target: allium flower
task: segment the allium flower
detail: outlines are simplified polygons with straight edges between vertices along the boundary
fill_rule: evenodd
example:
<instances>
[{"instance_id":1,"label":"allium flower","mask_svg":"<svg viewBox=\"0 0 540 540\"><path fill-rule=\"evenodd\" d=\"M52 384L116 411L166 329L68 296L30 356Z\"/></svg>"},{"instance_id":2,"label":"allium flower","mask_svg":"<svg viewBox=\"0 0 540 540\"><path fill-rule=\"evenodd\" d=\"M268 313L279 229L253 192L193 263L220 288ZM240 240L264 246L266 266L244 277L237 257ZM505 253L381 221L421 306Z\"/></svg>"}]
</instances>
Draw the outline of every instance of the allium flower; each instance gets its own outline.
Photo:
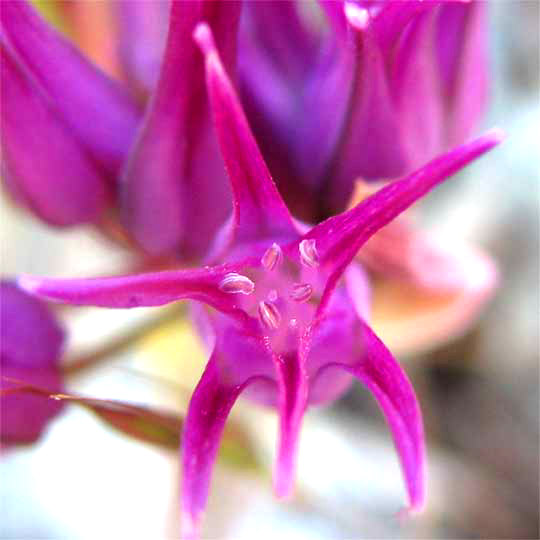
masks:
<instances>
[{"instance_id":1,"label":"allium flower","mask_svg":"<svg viewBox=\"0 0 540 540\"><path fill-rule=\"evenodd\" d=\"M275 492L282 497L292 492L298 436L307 406L336 399L356 377L374 394L388 422L402 465L411 509L419 509L424 503L424 442L420 411L412 387L403 371L367 322L369 311L366 282L361 267L353 261L357 251L373 234L444 179L498 143L501 135L493 131L432 161L418 171L387 186L348 211L310 228L293 220L271 178L222 61L208 24L197 24L194 37L204 53L207 88L217 134L233 193L233 215L218 235L206 267L111 278L63 280L22 277L19 284L27 290L55 301L115 308L162 305L185 298L199 302L193 311L199 330L213 351L191 400L185 424L182 446L183 493L182 504L184 536L196 536L208 493L211 471L227 415L241 392L251 399L278 408L280 423L274 479Z\"/></svg>"},{"instance_id":2,"label":"allium flower","mask_svg":"<svg viewBox=\"0 0 540 540\"><path fill-rule=\"evenodd\" d=\"M441 152L464 141L484 111L487 94L487 2L449 2L348 0L320 2L330 25L317 24L307 16L305 3L297 2L248 2L240 33L239 68L241 88L248 116L271 171L279 181L278 185L296 216L327 215L343 209L349 199L356 179L388 179L407 173Z\"/></svg>"},{"instance_id":3,"label":"allium flower","mask_svg":"<svg viewBox=\"0 0 540 540\"><path fill-rule=\"evenodd\" d=\"M52 393L63 391L63 382L60 367L60 356L64 339L64 333L53 315L44 303L22 291L13 283L3 280L0 284L0 393L0 441L2 445L33 442L38 439L48 424L64 407L63 403L49 399L44 396L11 392L23 382L46 388Z\"/></svg>"},{"instance_id":4,"label":"allium flower","mask_svg":"<svg viewBox=\"0 0 540 540\"><path fill-rule=\"evenodd\" d=\"M171 6L169 32L158 83L143 113L125 87L110 78L90 63L65 39L54 30L24 1L2 1L0 42L2 59L2 138L4 178L8 188L16 198L49 224L64 226L87 222L96 224L107 234L112 226L131 238L146 254L174 256L183 259L200 258L230 211L230 193L216 139L211 127L200 54L191 37L195 25L203 18L212 24L227 65L233 62L236 28L240 10L239 2L199 2L173 2Z\"/></svg>"},{"instance_id":5,"label":"allium flower","mask_svg":"<svg viewBox=\"0 0 540 540\"><path fill-rule=\"evenodd\" d=\"M314 221L345 208L356 178L383 179L404 174L451 146L463 142L484 109L487 82L485 2L449 2L397 1L321 2L327 21L317 26L312 19L317 7L289 1L245 2L240 26L240 2L172 2L167 16L168 2L112 2L109 7L116 20L118 54L127 85L118 84L92 65L21 0L2 3L3 104L2 109L4 164L7 185L17 198L50 224L67 225L83 222L103 222L103 210L108 207L107 221L119 216L128 233L147 254L200 259L231 208L228 187L210 120L198 54L189 36L195 24L204 18L212 24L227 68L237 73L248 117L281 193L295 215ZM71 13L85 9L85 2L62 5ZM151 95L142 108L131 96L139 95ZM87 26L87 17L79 17L78 28ZM35 157L31 162L23 158L29 150Z\"/></svg>"}]
</instances>

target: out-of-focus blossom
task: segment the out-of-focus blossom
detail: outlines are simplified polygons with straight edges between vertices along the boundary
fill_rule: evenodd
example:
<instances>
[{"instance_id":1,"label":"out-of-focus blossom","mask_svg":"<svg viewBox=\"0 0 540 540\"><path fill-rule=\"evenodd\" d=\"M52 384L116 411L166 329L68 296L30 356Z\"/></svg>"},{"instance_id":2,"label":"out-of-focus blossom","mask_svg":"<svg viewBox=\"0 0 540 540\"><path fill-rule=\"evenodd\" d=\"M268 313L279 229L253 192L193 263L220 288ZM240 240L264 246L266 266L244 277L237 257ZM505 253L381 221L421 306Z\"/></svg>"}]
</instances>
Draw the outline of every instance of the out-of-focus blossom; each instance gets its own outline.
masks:
<instances>
[{"instance_id":1,"label":"out-of-focus blossom","mask_svg":"<svg viewBox=\"0 0 540 540\"><path fill-rule=\"evenodd\" d=\"M134 104L123 89L93 66L51 28L24 2L2 2L0 13L1 28L0 41L2 65L1 83L2 158L3 174L9 188L17 199L29 206L38 216L50 224L63 226L86 222L98 222L110 196L114 194L115 177L123 163L136 126L139 114Z\"/></svg>"},{"instance_id":2,"label":"out-of-focus blossom","mask_svg":"<svg viewBox=\"0 0 540 540\"><path fill-rule=\"evenodd\" d=\"M420 229L411 217L405 214L398 217L371 238L360 251L357 258L371 274L373 290L373 323L395 350L401 352L417 352L441 343L464 332L496 290L498 280L496 266L490 257L479 249L453 239ZM353 206L377 190L379 186L358 181L352 201Z\"/></svg>"},{"instance_id":3,"label":"out-of-focus blossom","mask_svg":"<svg viewBox=\"0 0 540 540\"><path fill-rule=\"evenodd\" d=\"M60 357L65 334L52 313L44 303L22 291L13 283L4 280L0 284L0 391L0 440L3 445L33 442L38 439L52 419L60 413L64 406L61 402L50 399L46 396L26 393L22 394L13 390L25 383L47 389L51 393L63 392L63 382L60 367Z\"/></svg>"},{"instance_id":4,"label":"out-of-focus blossom","mask_svg":"<svg viewBox=\"0 0 540 540\"><path fill-rule=\"evenodd\" d=\"M295 214L311 218L340 210L346 205L356 179L388 179L404 174L452 146L465 141L484 109L487 95L487 67L486 2L377 1L320 1L330 27L308 15L313 15L303 2L248 2L240 34L239 67L241 87L249 118L271 171L280 181L278 186Z\"/></svg>"},{"instance_id":5,"label":"out-of-focus blossom","mask_svg":"<svg viewBox=\"0 0 540 540\"><path fill-rule=\"evenodd\" d=\"M240 2L175 2L171 4L169 31L158 80L142 110L128 87L112 79L92 64L41 18L26 1L2 2L0 39L2 58L2 122L3 176L10 193L48 223L63 226L89 222L99 225L104 232L109 232L111 223L115 231L129 237L147 254L172 256L180 259L200 258L206 251L215 233L230 211L231 199L222 161L210 122L200 53L191 40L192 29L203 18L212 23L227 66L232 66L235 58L236 27L240 11ZM134 51L132 78L155 77L156 64L140 58L145 49L141 46ZM141 12L142 7L122 2L117 8L125 25L134 20L151 25L150 17ZM166 9L158 3L147 3L148 11ZM124 26L125 34L139 39Z\"/></svg>"},{"instance_id":6,"label":"out-of-focus blossom","mask_svg":"<svg viewBox=\"0 0 540 540\"><path fill-rule=\"evenodd\" d=\"M402 465L411 509L419 509L424 501L424 442L420 411L411 384L389 351L369 326L369 293L362 268L353 261L359 249L379 230L436 185L499 142L501 135L495 131L457 148L381 190L348 211L331 218L310 229L294 221L274 185L225 69L208 24L197 24L194 37L204 53L207 85L217 135L231 184L234 202L232 215L219 234L207 266L197 269L84 280L62 280L21 277L20 286L48 299L76 304L120 308L161 305L183 299L198 301L193 314L212 354L190 403L183 436L183 524L186 537L195 536L207 498L211 472L226 418L239 394L279 409L280 425L274 480L276 494L286 497L292 490L299 431L307 405L335 400L355 377L365 384L377 400L388 422Z\"/></svg>"},{"instance_id":7,"label":"out-of-focus blossom","mask_svg":"<svg viewBox=\"0 0 540 540\"><path fill-rule=\"evenodd\" d=\"M188 37L197 21L203 18L213 24L226 66L234 73L235 62L248 117L282 195L295 215L314 222L344 208L357 177L381 179L401 175L467 137L484 108L487 83L486 67L485 2L392 1L324 2L317 21L318 6L289 1L245 2L239 27L240 2L113 2L89 13L87 2L60 3L82 46L93 52L106 42L115 72L124 73L124 85L116 82L94 67L23 2L4 1L2 11L2 47L7 58L3 85L7 90L23 83L25 92L5 93L3 137L5 180L12 193L48 222L61 225L100 220L107 201L132 238L148 254L200 259L230 210L230 194L210 122L198 54ZM98 21L108 28L107 38L88 43L87 20ZM29 134L23 112L41 120ZM29 162L20 155L31 147L36 158ZM128 94L142 96L142 109ZM111 53L110 40L117 41L116 54ZM100 59L106 53L98 49L93 56Z\"/></svg>"}]
</instances>

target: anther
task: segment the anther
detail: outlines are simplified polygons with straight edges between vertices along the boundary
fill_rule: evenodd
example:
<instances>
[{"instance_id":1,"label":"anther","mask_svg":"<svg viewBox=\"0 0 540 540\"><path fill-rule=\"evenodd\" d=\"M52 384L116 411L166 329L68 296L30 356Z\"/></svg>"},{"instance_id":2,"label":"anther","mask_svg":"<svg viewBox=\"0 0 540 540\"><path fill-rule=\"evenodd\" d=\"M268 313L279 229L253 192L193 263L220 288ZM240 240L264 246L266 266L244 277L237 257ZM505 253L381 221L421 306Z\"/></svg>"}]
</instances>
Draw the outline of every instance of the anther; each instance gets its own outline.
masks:
<instances>
[{"instance_id":1,"label":"anther","mask_svg":"<svg viewBox=\"0 0 540 540\"><path fill-rule=\"evenodd\" d=\"M247 295L252 294L255 288L255 284L247 277L243 275L233 272L225 275L225 276L219 284L219 289L225 293L238 294L238 293Z\"/></svg>"},{"instance_id":2,"label":"anther","mask_svg":"<svg viewBox=\"0 0 540 540\"><path fill-rule=\"evenodd\" d=\"M280 324L281 320L281 315L277 307L272 302L266 301L260 301L258 308L259 317L263 325L269 329L274 330L278 328Z\"/></svg>"},{"instance_id":3,"label":"anther","mask_svg":"<svg viewBox=\"0 0 540 540\"><path fill-rule=\"evenodd\" d=\"M279 245L274 242L265 252L261 259L261 263L264 268L271 271L282 261L283 257L282 251Z\"/></svg>"},{"instance_id":4,"label":"anther","mask_svg":"<svg viewBox=\"0 0 540 540\"><path fill-rule=\"evenodd\" d=\"M272 302L276 301L278 297L278 293L277 290L273 289L268 292L267 299Z\"/></svg>"},{"instance_id":5,"label":"anther","mask_svg":"<svg viewBox=\"0 0 540 540\"><path fill-rule=\"evenodd\" d=\"M319 258L316 246L316 239L306 239L301 241L299 245L300 259L302 264L307 267L312 268L317 268L319 265Z\"/></svg>"},{"instance_id":6,"label":"anther","mask_svg":"<svg viewBox=\"0 0 540 540\"><path fill-rule=\"evenodd\" d=\"M304 302L308 301L311 297L313 292L313 289L311 285L307 283L303 284L297 284L293 285L292 290L290 296L294 301L299 302Z\"/></svg>"}]
</instances>

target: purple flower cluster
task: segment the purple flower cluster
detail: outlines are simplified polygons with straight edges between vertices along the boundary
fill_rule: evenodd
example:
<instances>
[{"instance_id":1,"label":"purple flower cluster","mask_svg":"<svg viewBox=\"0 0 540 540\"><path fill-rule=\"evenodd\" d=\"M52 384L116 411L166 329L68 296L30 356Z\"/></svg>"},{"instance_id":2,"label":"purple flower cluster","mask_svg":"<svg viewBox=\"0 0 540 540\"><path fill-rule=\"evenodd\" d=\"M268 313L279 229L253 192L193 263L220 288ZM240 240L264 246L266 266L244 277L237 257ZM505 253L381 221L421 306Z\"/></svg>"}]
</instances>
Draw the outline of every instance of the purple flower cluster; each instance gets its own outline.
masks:
<instances>
[{"instance_id":1,"label":"purple flower cluster","mask_svg":"<svg viewBox=\"0 0 540 540\"><path fill-rule=\"evenodd\" d=\"M356 256L365 243L427 192L497 144L502 135L496 130L449 150L449 146L462 142L483 106L485 95L484 9L482 3L395 1L320 2L330 24L324 26L293 2L253 2L241 3L200 1L170 3L167 40L158 76L152 75L160 43L152 42L137 56L121 42L132 77L150 93L144 108L121 86L89 63L22 1L2 3L2 141L6 185L15 197L49 224L64 226L90 221L108 235L113 228L143 254L201 262L203 267L118 277L63 280L22 276L18 285L27 291L51 301L116 308L162 305L184 299L191 300L194 322L212 354L192 397L182 437L183 525L185 537L196 537L208 493L212 467L228 413L239 395L278 409L280 424L273 483L278 497L292 492L298 439L304 413L309 405L334 400L357 378L373 393L388 423L401 462L411 510L423 507L425 497L423 428L419 406L407 376L369 325L369 281ZM402 176L344 212L357 178L385 179ZM122 2L123 22L150 8L145 3ZM161 8L157 24L168 20Z\"/></svg>"}]
</instances>

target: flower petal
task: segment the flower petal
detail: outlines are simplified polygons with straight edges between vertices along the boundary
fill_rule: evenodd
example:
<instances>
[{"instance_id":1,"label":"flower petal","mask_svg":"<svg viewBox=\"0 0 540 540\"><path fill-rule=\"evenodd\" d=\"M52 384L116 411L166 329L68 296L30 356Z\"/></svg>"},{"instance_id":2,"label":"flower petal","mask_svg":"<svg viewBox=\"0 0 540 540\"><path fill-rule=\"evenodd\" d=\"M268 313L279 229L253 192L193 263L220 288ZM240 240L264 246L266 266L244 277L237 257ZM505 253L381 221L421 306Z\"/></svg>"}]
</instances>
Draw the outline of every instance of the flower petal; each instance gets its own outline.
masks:
<instances>
[{"instance_id":1,"label":"flower petal","mask_svg":"<svg viewBox=\"0 0 540 540\"><path fill-rule=\"evenodd\" d=\"M183 539L193 539L198 537L201 515L206 505L212 470L227 417L237 398L244 388L256 380L256 376L243 379L229 378L226 367L229 360L223 359L219 348L225 345L218 343L192 396L185 421L182 443L182 469L183 473L182 500L182 519Z\"/></svg>"},{"instance_id":2,"label":"flower petal","mask_svg":"<svg viewBox=\"0 0 540 540\"><path fill-rule=\"evenodd\" d=\"M113 3L119 32L119 55L121 59L127 76L132 83L145 93L150 91L154 88L157 81L164 49L170 5L168 0L153 1L126 0Z\"/></svg>"},{"instance_id":3,"label":"flower petal","mask_svg":"<svg viewBox=\"0 0 540 540\"><path fill-rule=\"evenodd\" d=\"M199 0L187 2L172 2L169 20L169 32L159 80L147 109L145 119L123 175L123 199L122 203L123 221L141 247L150 254L159 255L181 250L182 258L199 257L204 254L218 228L226 219L230 211L230 193L216 139L213 133L204 84L204 71L200 53L192 37L192 32L199 21L206 20L213 26L225 60L231 64L234 53L239 7L239 2L214 2Z\"/></svg>"},{"instance_id":4,"label":"flower petal","mask_svg":"<svg viewBox=\"0 0 540 540\"><path fill-rule=\"evenodd\" d=\"M11 364L29 368L49 368L57 365L64 339L64 332L49 309L44 303L20 290L14 283L7 281L0 281L0 338L0 348L2 361Z\"/></svg>"},{"instance_id":5,"label":"flower petal","mask_svg":"<svg viewBox=\"0 0 540 540\"><path fill-rule=\"evenodd\" d=\"M19 286L29 292L50 300L77 305L87 305L114 308L125 308L159 306L183 299L190 299L205 303L244 322L246 315L238 306L237 295L221 291L220 284L226 275L242 269L245 265L243 263L202 269L167 271L130 276L87 279L55 279L23 276L18 279Z\"/></svg>"},{"instance_id":6,"label":"flower petal","mask_svg":"<svg viewBox=\"0 0 540 540\"><path fill-rule=\"evenodd\" d=\"M376 282L373 291L373 310L372 325L392 351L407 354L416 354L430 349L462 334L469 328L494 293L497 283L497 272L494 263L487 255L468 246L462 246L454 244L444 245L452 252L436 263L439 273L424 268L420 274L405 275L401 274L399 279L387 276Z\"/></svg>"},{"instance_id":7,"label":"flower petal","mask_svg":"<svg viewBox=\"0 0 540 540\"><path fill-rule=\"evenodd\" d=\"M311 27L304 21L299 12L299 4L294 0L284 0L277 2L247 2L244 8L243 22L251 40L271 58L278 71L293 80L303 76L309 68L309 62L312 57L315 40L315 36ZM256 72L256 66L252 66ZM249 46L249 42L244 44Z\"/></svg>"},{"instance_id":8,"label":"flower petal","mask_svg":"<svg viewBox=\"0 0 540 540\"><path fill-rule=\"evenodd\" d=\"M61 403L36 395L21 395L4 393L15 386L9 379L23 380L46 388L54 392L63 391L63 382L59 367L60 355L65 335L50 310L43 303L20 290L12 282L2 281L0 285L0 372L2 376L0 383L2 394L0 398L1 419L0 426L0 439L2 443L29 443L38 439L50 420L64 408Z\"/></svg>"},{"instance_id":9,"label":"flower petal","mask_svg":"<svg viewBox=\"0 0 540 540\"><path fill-rule=\"evenodd\" d=\"M331 171L327 171L326 180L326 203L331 212L344 207L351 193L354 179L359 176L370 178L390 177L398 175L403 171L406 160L401 143L401 129L392 97L382 52L376 41L376 37L367 11L351 3L347 3L356 8L346 10L351 31L353 43L347 43L341 53L343 57L338 64L338 69L345 70L348 80L349 94L347 98L348 107L342 120L341 134L334 147ZM354 17L356 12L365 14L365 23L359 26Z\"/></svg>"},{"instance_id":10,"label":"flower petal","mask_svg":"<svg viewBox=\"0 0 540 540\"><path fill-rule=\"evenodd\" d=\"M274 472L274 489L277 497L289 497L293 492L299 436L303 417L307 404L309 390L306 369L307 356L311 342L311 336L307 334L301 337L297 356L292 354L280 356L274 355L274 364L278 375L279 395L279 433L277 451L277 455Z\"/></svg>"},{"instance_id":11,"label":"flower petal","mask_svg":"<svg viewBox=\"0 0 540 540\"><path fill-rule=\"evenodd\" d=\"M390 74L393 97L396 107L403 136L401 143L408 157L406 170L401 172L408 172L437 155L440 150L448 148L444 136L445 116L441 96L442 92L436 55L433 49L437 11L431 8L431 11L416 15L396 44L394 52L392 73ZM455 143L460 143L463 139Z\"/></svg>"},{"instance_id":12,"label":"flower petal","mask_svg":"<svg viewBox=\"0 0 540 540\"><path fill-rule=\"evenodd\" d=\"M126 155L139 118L138 111L128 95L119 85L87 61L75 48L44 21L25 0L2 2L0 17L2 25L2 40L6 39L21 61L33 75L57 107L60 115L95 160L112 176L117 172Z\"/></svg>"},{"instance_id":13,"label":"flower petal","mask_svg":"<svg viewBox=\"0 0 540 540\"><path fill-rule=\"evenodd\" d=\"M423 12L434 9L439 4L444 4L444 1L426 2L422 0L411 0L404 2L401 0L395 1L387 1L373 17L373 22L374 30L377 35L377 40L382 49L388 51L402 35L403 31L412 20Z\"/></svg>"},{"instance_id":14,"label":"flower petal","mask_svg":"<svg viewBox=\"0 0 540 540\"><path fill-rule=\"evenodd\" d=\"M337 281L362 245L376 232L438 184L470 162L495 146L502 140L503 136L499 130L492 130L484 135L449 152L433 160L415 172L386 186L348 211L328 219L313 228L302 239L315 239L321 263L331 269L331 275L328 281L319 307L320 311L324 310ZM296 256L298 243L286 248L291 256Z\"/></svg>"},{"instance_id":15,"label":"flower petal","mask_svg":"<svg viewBox=\"0 0 540 540\"><path fill-rule=\"evenodd\" d=\"M43 220L53 225L64 226L87 222L97 221L107 200L107 193L102 176L79 142L74 138L70 129L63 121L57 108L47 97L38 84L21 65L15 55L2 41L0 45L2 87L0 113L2 128L1 137L6 186L17 200L29 207Z\"/></svg>"},{"instance_id":16,"label":"flower petal","mask_svg":"<svg viewBox=\"0 0 540 540\"><path fill-rule=\"evenodd\" d=\"M363 344L365 351L360 360L354 363L348 364L333 362L328 364L325 368L338 367L345 369L360 380L373 394L383 412L391 432L400 460L405 480L409 500L410 510L421 510L425 500L425 454L423 425L420 409L413 389L407 377L390 352L367 324L363 322ZM317 375L324 376L324 372Z\"/></svg>"},{"instance_id":17,"label":"flower petal","mask_svg":"<svg viewBox=\"0 0 540 540\"><path fill-rule=\"evenodd\" d=\"M448 143L452 145L460 142L468 136L485 110L488 98L489 84L489 64L487 11L489 6L487 2L478 1L464 3L444 2L440 8L438 26L438 50L443 88L446 93L448 112L448 119L445 125L448 131L446 135Z\"/></svg>"},{"instance_id":18,"label":"flower petal","mask_svg":"<svg viewBox=\"0 0 540 540\"><path fill-rule=\"evenodd\" d=\"M196 28L194 36L205 56L207 86L219 141L231 184L234 199L233 210L232 234L240 241L258 238L265 235L274 236L297 234L292 219L272 179L253 136L236 93L220 59L210 28L207 24L201 22Z\"/></svg>"}]
</instances>

